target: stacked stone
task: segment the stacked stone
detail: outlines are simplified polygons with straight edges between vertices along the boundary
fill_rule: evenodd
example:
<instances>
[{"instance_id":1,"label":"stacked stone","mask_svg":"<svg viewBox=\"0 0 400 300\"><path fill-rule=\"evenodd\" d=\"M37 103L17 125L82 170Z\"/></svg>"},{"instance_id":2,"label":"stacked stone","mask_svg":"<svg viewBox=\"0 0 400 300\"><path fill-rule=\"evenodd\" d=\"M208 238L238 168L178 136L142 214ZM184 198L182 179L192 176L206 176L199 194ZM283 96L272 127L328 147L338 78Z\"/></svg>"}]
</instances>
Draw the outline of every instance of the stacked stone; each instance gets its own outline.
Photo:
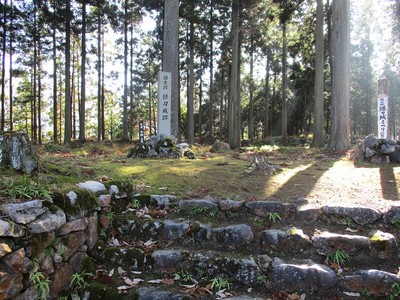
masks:
<instances>
[{"instance_id":1,"label":"stacked stone","mask_svg":"<svg viewBox=\"0 0 400 300\"><path fill-rule=\"evenodd\" d=\"M95 193L103 193L91 204L79 207L79 203L87 202L87 199L79 199L79 192L72 191L62 197L62 203L58 200L34 200L18 203L8 203L0 206L0 299L38 299L38 289L25 279L29 273L40 272L50 280L48 298L54 299L63 290L69 287L72 274L81 271L82 264L88 256L88 252L93 248L98 239L98 215L109 210L111 197L104 185L98 182L87 182L79 186L79 188L87 189ZM68 206L69 209L61 209L60 206Z\"/></svg>"}]
</instances>

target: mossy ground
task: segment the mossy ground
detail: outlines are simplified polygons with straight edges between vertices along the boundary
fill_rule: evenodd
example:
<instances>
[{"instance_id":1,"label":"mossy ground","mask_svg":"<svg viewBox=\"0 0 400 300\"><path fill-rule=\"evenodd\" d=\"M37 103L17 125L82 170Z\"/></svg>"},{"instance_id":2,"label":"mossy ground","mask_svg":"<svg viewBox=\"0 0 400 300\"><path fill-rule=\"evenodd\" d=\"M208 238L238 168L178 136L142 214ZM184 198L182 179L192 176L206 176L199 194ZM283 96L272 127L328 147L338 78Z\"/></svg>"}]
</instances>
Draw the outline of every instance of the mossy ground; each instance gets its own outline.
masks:
<instances>
[{"instance_id":1,"label":"mossy ground","mask_svg":"<svg viewBox=\"0 0 400 300\"><path fill-rule=\"evenodd\" d=\"M208 153L210 146L200 146L192 148L199 159L171 159L165 158L157 159L127 158L128 151L134 144L100 143L87 142L79 145L50 147L46 146L37 147L44 170L32 179L48 187L50 191L75 189L78 182L108 178L122 182L132 182L134 192L153 194L174 194L181 198L197 198L209 196L218 199L225 198L240 199L248 201L273 199L287 201L303 197L316 202L327 200L331 203L344 201L355 203L376 201L380 199L389 200L399 200L400 178L400 167L390 164L384 165L356 163L348 159L345 153L334 153L306 147L284 147L263 145L243 148L237 151L230 151L222 154ZM247 174L246 170L255 154L264 155L269 162L280 165L284 171L274 176L259 173ZM8 169L1 169L0 181L5 184L22 180L22 176Z\"/></svg>"}]
</instances>

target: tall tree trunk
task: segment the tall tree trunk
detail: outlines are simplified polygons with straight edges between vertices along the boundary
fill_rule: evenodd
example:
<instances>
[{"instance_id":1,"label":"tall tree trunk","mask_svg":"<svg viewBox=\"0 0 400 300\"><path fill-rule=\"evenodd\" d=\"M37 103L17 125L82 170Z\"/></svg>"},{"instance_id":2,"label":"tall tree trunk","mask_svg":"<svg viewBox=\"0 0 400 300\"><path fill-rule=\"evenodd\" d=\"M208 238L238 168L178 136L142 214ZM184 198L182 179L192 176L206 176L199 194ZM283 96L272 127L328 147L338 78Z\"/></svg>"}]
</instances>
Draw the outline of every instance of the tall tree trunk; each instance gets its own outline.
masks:
<instances>
[{"instance_id":1,"label":"tall tree trunk","mask_svg":"<svg viewBox=\"0 0 400 300\"><path fill-rule=\"evenodd\" d=\"M129 132L130 140L133 140L134 136L134 132L133 128L134 124L134 106L133 85L133 42L134 38L133 33L133 25L131 25L130 28L130 78L129 83L130 81L129 90L130 105L129 114ZM149 94L150 96L150 91Z\"/></svg>"},{"instance_id":2,"label":"tall tree trunk","mask_svg":"<svg viewBox=\"0 0 400 300\"><path fill-rule=\"evenodd\" d=\"M102 60L101 67L101 127L102 133L101 131L102 140L105 140L105 45L104 38L105 40L104 34L104 30L102 33L102 57L101 62Z\"/></svg>"},{"instance_id":3,"label":"tall tree trunk","mask_svg":"<svg viewBox=\"0 0 400 300\"><path fill-rule=\"evenodd\" d=\"M85 133L86 113L86 87L85 89L86 83L86 1L88 0L83 0L82 3L82 46L81 53L81 98L80 102L79 125L79 141L86 141Z\"/></svg>"},{"instance_id":4,"label":"tall tree trunk","mask_svg":"<svg viewBox=\"0 0 400 300\"><path fill-rule=\"evenodd\" d=\"M128 35L127 37L128 31L128 0L125 0L124 5L124 84L123 107L123 132L121 140L123 141L127 141L129 140L128 131L128 105L127 101L128 87L128 60L127 62L128 56Z\"/></svg>"},{"instance_id":5,"label":"tall tree trunk","mask_svg":"<svg viewBox=\"0 0 400 300\"><path fill-rule=\"evenodd\" d=\"M281 98L282 104L282 144L285 145L287 144L288 134L287 128L288 124L287 119L287 95L286 91L287 87L287 39L286 35L287 27L287 23L283 21L282 28L283 43L282 54L282 100Z\"/></svg>"},{"instance_id":6,"label":"tall tree trunk","mask_svg":"<svg viewBox=\"0 0 400 300\"><path fill-rule=\"evenodd\" d=\"M40 34L38 37L38 75L38 90L37 94L38 98L37 104L38 102L38 143L42 145L42 94L41 71L41 53L41 49Z\"/></svg>"},{"instance_id":7,"label":"tall tree trunk","mask_svg":"<svg viewBox=\"0 0 400 300\"><path fill-rule=\"evenodd\" d=\"M211 0L210 7L210 26L209 30L210 46L210 76L209 97L209 129L208 127L209 135L212 139L213 137L213 133L214 111L214 100L213 96L214 82L213 78L214 76L213 72L214 56L214 49L213 45L214 35L214 16L213 18L214 10L214 0Z\"/></svg>"},{"instance_id":8,"label":"tall tree trunk","mask_svg":"<svg viewBox=\"0 0 400 300\"><path fill-rule=\"evenodd\" d=\"M254 72L254 37L255 36L251 35L250 40L251 45L250 46L250 72L249 93L249 99L250 103L249 104L249 139L252 140L254 139L254 103L253 94L254 84L253 80Z\"/></svg>"},{"instance_id":9,"label":"tall tree trunk","mask_svg":"<svg viewBox=\"0 0 400 300\"><path fill-rule=\"evenodd\" d=\"M1 94L1 118L0 131L4 133L5 127L5 68L6 48L6 43L7 33L6 22L7 18L6 9L4 9L3 14L3 32L2 53L2 64L1 89L2 89ZM8 6L7 5L7 0L4 0L4 7Z\"/></svg>"},{"instance_id":10,"label":"tall tree trunk","mask_svg":"<svg viewBox=\"0 0 400 300\"><path fill-rule=\"evenodd\" d=\"M102 53L101 44L101 8L100 1L98 0L97 3L98 8L97 23L97 76L97 111L97 139L98 141L102 140L102 124L101 117L102 119L101 106L101 78L102 64L101 57Z\"/></svg>"},{"instance_id":11,"label":"tall tree trunk","mask_svg":"<svg viewBox=\"0 0 400 300\"><path fill-rule=\"evenodd\" d=\"M222 140L224 136L224 122L225 118L224 111L224 92L225 86L224 88L225 80L225 69L223 66L221 69L221 79L220 98L220 114L219 133L219 138Z\"/></svg>"},{"instance_id":12,"label":"tall tree trunk","mask_svg":"<svg viewBox=\"0 0 400 300\"><path fill-rule=\"evenodd\" d=\"M32 108L33 106L32 115L32 141L36 144L38 140L37 133L37 76L38 54L38 49L37 42L38 36L37 13L37 0L35 0L34 3L34 29L33 40L34 38L33 44L34 50L33 48L34 53L33 62L33 97Z\"/></svg>"},{"instance_id":13,"label":"tall tree trunk","mask_svg":"<svg viewBox=\"0 0 400 300\"><path fill-rule=\"evenodd\" d=\"M228 142L230 147L234 149L239 147L238 133L240 126L237 122L238 112L239 114L238 103L239 100L237 87L238 81L239 49L239 5L238 0L234 0L232 3L232 60L230 80L230 85L228 109Z\"/></svg>"},{"instance_id":14,"label":"tall tree trunk","mask_svg":"<svg viewBox=\"0 0 400 300\"><path fill-rule=\"evenodd\" d=\"M323 147L324 145L323 133L324 133L323 115L324 93L324 35L323 31L324 21L323 0L317 0L316 40L315 53L315 88L314 111L314 119L313 136L312 147Z\"/></svg>"},{"instance_id":15,"label":"tall tree trunk","mask_svg":"<svg viewBox=\"0 0 400 300\"><path fill-rule=\"evenodd\" d=\"M267 55L266 74L265 94L265 99L264 106L265 110L264 117L264 137L266 141L269 134L269 92L270 86L269 88L270 66L270 59L271 61L269 50L267 50Z\"/></svg>"},{"instance_id":16,"label":"tall tree trunk","mask_svg":"<svg viewBox=\"0 0 400 300\"><path fill-rule=\"evenodd\" d=\"M332 21L333 29L332 33L333 55L332 97L332 103L334 108L329 147L338 150L348 150L350 146L350 140L349 135L350 131L349 126L349 67L350 45L350 0L334 0L332 4Z\"/></svg>"},{"instance_id":17,"label":"tall tree trunk","mask_svg":"<svg viewBox=\"0 0 400 300\"><path fill-rule=\"evenodd\" d=\"M333 54L332 33L332 7L330 1L331 0L327 0L326 5L327 24L328 34L328 55L329 59L328 59L330 67L330 74L331 92L332 94L332 88L333 66ZM328 115L327 113L326 124L326 130L327 134L329 132L329 128L333 118L334 110L334 106L332 102L332 95L330 98L330 102L328 108L329 109L330 107L330 111Z\"/></svg>"},{"instance_id":18,"label":"tall tree trunk","mask_svg":"<svg viewBox=\"0 0 400 300\"><path fill-rule=\"evenodd\" d=\"M65 57L65 110L64 115L65 113L64 132L64 143L69 144L71 141L72 129L71 124L72 118L71 95L71 90L70 86L71 82L70 74L71 58L70 54L71 40L71 26L70 22L71 16L71 5L70 0L66 0L66 43L65 52L66 50Z\"/></svg>"},{"instance_id":19,"label":"tall tree trunk","mask_svg":"<svg viewBox=\"0 0 400 300\"><path fill-rule=\"evenodd\" d=\"M53 139L54 143L58 143L58 119L57 96L58 98L57 91L57 51L56 30L57 26L56 19L56 1L54 0L53 3L53 19L54 17L53 26Z\"/></svg>"},{"instance_id":20,"label":"tall tree trunk","mask_svg":"<svg viewBox=\"0 0 400 300\"><path fill-rule=\"evenodd\" d=\"M13 130L13 37L14 39L13 34L14 33L13 28L13 0L10 0L10 27L9 34L10 32L9 39L9 52L10 50L9 59L9 111L9 127L11 133Z\"/></svg>"},{"instance_id":21,"label":"tall tree trunk","mask_svg":"<svg viewBox=\"0 0 400 300\"><path fill-rule=\"evenodd\" d=\"M190 50L189 67L189 88L188 93L187 114L187 136L189 144L194 144L194 75L195 77L194 70L194 24L192 20L190 22L190 42L189 46Z\"/></svg>"},{"instance_id":22,"label":"tall tree trunk","mask_svg":"<svg viewBox=\"0 0 400 300\"><path fill-rule=\"evenodd\" d=\"M171 134L180 140L179 121L179 102L180 104L179 95L179 0L164 0L164 21L163 25L164 29L163 38L163 47L162 70L166 72L171 72Z\"/></svg>"}]
</instances>

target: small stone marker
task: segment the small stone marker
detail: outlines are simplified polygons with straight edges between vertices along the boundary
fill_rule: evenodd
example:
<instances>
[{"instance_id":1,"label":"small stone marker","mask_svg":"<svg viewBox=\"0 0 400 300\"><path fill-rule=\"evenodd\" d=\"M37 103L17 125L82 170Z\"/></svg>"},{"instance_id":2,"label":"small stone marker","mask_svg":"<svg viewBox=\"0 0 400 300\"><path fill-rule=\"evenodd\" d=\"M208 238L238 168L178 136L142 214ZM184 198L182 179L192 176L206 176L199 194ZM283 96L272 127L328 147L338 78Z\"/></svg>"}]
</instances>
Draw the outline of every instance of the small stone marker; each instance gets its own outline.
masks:
<instances>
[{"instance_id":1,"label":"small stone marker","mask_svg":"<svg viewBox=\"0 0 400 300\"><path fill-rule=\"evenodd\" d=\"M139 143L143 144L144 142L144 125L143 120L140 120L139 123Z\"/></svg>"},{"instance_id":2,"label":"small stone marker","mask_svg":"<svg viewBox=\"0 0 400 300\"><path fill-rule=\"evenodd\" d=\"M379 93L378 100L377 112L378 130L378 138L388 138L388 128L389 130L388 123L389 112L388 101L388 89L387 80L386 78L382 78L378 80L378 95Z\"/></svg>"}]
</instances>

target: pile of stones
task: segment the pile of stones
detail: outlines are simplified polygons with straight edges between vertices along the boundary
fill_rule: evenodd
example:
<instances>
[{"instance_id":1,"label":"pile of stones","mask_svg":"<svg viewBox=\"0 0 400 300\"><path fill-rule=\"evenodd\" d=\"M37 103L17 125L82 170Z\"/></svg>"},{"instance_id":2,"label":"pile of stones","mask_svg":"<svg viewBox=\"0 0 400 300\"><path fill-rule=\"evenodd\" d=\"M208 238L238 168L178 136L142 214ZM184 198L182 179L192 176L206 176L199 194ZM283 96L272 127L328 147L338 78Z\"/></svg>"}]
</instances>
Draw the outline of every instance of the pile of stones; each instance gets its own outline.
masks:
<instances>
[{"instance_id":1,"label":"pile of stones","mask_svg":"<svg viewBox=\"0 0 400 300\"><path fill-rule=\"evenodd\" d=\"M195 159L196 157L193 151L189 148L189 144L185 143L178 143L176 138L173 136L153 135L146 141L142 143L140 142L128 151L128 158L145 158L158 157L179 158L186 157L190 159Z\"/></svg>"},{"instance_id":2,"label":"pile of stones","mask_svg":"<svg viewBox=\"0 0 400 300\"><path fill-rule=\"evenodd\" d=\"M364 138L364 160L369 162L373 162L386 163L388 159L392 163L400 163L400 142L389 138L385 138L383 139L374 137L373 135L369 135Z\"/></svg>"}]
</instances>

